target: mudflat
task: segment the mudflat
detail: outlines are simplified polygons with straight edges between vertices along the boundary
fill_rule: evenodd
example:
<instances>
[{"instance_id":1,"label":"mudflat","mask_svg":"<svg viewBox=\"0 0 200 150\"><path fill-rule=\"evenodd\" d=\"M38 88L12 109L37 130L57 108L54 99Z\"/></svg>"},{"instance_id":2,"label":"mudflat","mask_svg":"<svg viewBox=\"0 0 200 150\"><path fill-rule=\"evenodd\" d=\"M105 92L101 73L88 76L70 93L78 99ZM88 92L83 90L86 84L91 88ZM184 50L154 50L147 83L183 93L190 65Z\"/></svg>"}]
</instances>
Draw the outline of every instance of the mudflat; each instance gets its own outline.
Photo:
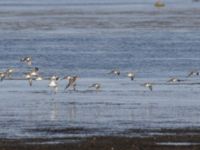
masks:
<instances>
[{"instance_id":1,"label":"mudflat","mask_svg":"<svg viewBox=\"0 0 200 150\"><path fill-rule=\"evenodd\" d=\"M9 150L14 150L12 149L19 150L55 150L53 149L62 150L119 150L200 150L200 129L187 128L183 129L165 129L148 130L133 129L126 132L133 133L138 133L142 136L129 137L122 135L100 136L84 137L52 138L48 137L42 138L14 139L0 139L0 149ZM76 129L66 129L66 132L76 132ZM49 129L49 131L54 132L58 132L57 130L53 131L54 130Z\"/></svg>"}]
</instances>

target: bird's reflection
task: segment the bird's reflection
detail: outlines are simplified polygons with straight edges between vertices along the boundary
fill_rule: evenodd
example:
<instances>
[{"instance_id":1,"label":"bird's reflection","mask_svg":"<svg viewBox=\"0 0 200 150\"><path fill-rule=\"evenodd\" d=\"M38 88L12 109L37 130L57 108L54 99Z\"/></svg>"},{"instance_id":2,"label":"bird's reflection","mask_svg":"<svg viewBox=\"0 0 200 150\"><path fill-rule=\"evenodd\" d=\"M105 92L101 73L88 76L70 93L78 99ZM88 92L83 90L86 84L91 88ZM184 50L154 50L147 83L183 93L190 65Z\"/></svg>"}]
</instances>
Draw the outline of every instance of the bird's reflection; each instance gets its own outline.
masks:
<instances>
[{"instance_id":1,"label":"bird's reflection","mask_svg":"<svg viewBox=\"0 0 200 150\"><path fill-rule=\"evenodd\" d=\"M75 101L70 101L72 102L67 103L67 110L66 108L67 111L68 121L73 122L76 120L77 110L76 109L76 105Z\"/></svg>"},{"instance_id":2,"label":"bird's reflection","mask_svg":"<svg viewBox=\"0 0 200 150\"><path fill-rule=\"evenodd\" d=\"M58 116L58 107L56 102L55 99L52 99L51 107L50 116L50 120L53 121L57 120Z\"/></svg>"},{"instance_id":3,"label":"bird's reflection","mask_svg":"<svg viewBox=\"0 0 200 150\"><path fill-rule=\"evenodd\" d=\"M152 103L148 103L150 104L147 104L145 108L146 112L146 114L149 118L150 117L154 115L154 111L156 106L156 104Z\"/></svg>"}]
</instances>

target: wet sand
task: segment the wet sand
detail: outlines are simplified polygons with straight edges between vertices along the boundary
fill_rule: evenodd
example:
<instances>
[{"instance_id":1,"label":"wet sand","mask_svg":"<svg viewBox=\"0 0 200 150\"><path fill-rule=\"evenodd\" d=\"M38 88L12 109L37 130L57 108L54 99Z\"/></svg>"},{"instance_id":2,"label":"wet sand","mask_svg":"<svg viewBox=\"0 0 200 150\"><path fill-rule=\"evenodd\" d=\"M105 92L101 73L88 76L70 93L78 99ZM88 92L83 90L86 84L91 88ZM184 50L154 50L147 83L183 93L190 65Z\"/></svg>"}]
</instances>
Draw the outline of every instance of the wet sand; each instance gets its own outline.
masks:
<instances>
[{"instance_id":1,"label":"wet sand","mask_svg":"<svg viewBox=\"0 0 200 150\"><path fill-rule=\"evenodd\" d=\"M148 130L132 129L134 130L129 129L127 132L132 133L130 132L139 133L144 136L133 137L128 137L123 135L105 136L94 136L85 138L83 137L78 137L64 138L66 137L58 138L52 138L48 137L44 138L39 138L17 139L0 139L0 149L9 150L17 149L24 150L46 150L44 149L53 150L55 149L60 150L101 150L195 150L200 149L200 129L183 128L181 129L164 129ZM73 128L68 128L63 132L79 132L81 129L82 131L85 129ZM44 129L44 131L55 132L59 132L58 130L48 129ZM153 134L144 137L145 133ZM123 134L127 134L126 132Z\"/></svg>"}]
</instances>

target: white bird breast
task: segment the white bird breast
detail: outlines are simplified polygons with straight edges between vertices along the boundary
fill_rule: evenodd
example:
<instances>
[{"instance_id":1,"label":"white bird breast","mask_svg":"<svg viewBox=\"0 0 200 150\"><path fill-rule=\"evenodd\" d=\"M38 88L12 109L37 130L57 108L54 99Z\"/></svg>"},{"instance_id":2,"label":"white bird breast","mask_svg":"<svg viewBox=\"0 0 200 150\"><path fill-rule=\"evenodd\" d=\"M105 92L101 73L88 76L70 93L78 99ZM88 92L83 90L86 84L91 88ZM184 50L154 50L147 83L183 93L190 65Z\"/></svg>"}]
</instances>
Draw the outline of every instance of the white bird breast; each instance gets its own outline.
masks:
<instances>
[{"instance_id":1,"label":"white bird breast","mask_svg":"<svg viewBox=\"0 0 200 150\"><path fill-rule=\"evenodd\" d=\"M51 81L49 84L50 87L57 87L57 83L55 81Z\"/></svg>"}]
</instances>

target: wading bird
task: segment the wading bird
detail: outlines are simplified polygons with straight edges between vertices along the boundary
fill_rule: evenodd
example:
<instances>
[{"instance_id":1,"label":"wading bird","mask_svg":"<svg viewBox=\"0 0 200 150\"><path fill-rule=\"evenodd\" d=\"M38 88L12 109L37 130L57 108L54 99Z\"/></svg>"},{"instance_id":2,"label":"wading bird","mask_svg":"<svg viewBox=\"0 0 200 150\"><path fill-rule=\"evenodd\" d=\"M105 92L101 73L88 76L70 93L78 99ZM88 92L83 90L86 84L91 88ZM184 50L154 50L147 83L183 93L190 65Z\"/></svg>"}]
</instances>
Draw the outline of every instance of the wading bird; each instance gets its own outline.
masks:
<instances>
[{"instance_id":1,"label":"wading bird","mask_svg":"<svg viewBox=\"0 0 200 150\"><path fill-rule=\"evenodd\" d=\"M199 76L199 72L197 71L192 71L186 76L188 77L195 76Z\"/></svg>"},{"instance_id":2,"label":"wading bird","mask_svg":"<svg viewBox=\"0 0 200 150\"><path fill-rule=\"evenodd\" d=\"M35 80L38 81L44 80L43 79L43 77L41 76L36 76Z\"/></svg>"},{"instance_id":3,"label":"wading bird","mask_svg":"<svg viewBox=\"0 0 200 150\"><path fill-rule=\"evenodd\" d=\"M48 86L49 87L53 89L54 94L56 94L58 90L58 82L57 82L59 79L60 78L56 76L52 76L50 79Z\"/></svg>"},{"instance_id":4,"label":"wading bird","mask_svg":"<svg viewBox=\"0 0 200 150\"><path fill-rule=\"evenodd\" d=\"M0 72L0 80L3 81L4 80L6 76L6 72Z\"/></svg>"},{"instance_id":5,"label":"wading bird","mask_svg":"<svg viewBox=\"0 0 200 150\"><path fill-rule=\"evenodd\" d=\"M120 70L116 69L113 69L112 71L107 74L113 74L119 76L120 74Z\"/></svg>"},{"instance_id":6,"label":"wading bird","mask_svg":"<svg viewBox=\"0 0 200 150\"><path fill-rule=\"evenodd\" d=\"M131 78L129 79L134 80L135 76L135 73L131 72L128 72L127 74L128 78Z\"/></svg>"},{"instance_id":7,"label":"wading bird","mask_svg":"<svg viewBox=\"0 0 200 150\"><path fill-rule=\"evenodd\" d=\"M152 83L146 82L148 83L144 83L143 86L147 88L149 88L150 92L151 91L153 90L153 86Z\"/></svg>"},{"instance_id":8,"label":"wading bird","mask_svg":"<svg viewBox=\"0 0 200 150\"><path fill-rule=\"evenodd\" d=\"M10 69L7 69L5 73L6 73L6 77L11 78L12 73L13 75L14 69L12 68L8 68Z\"/></svg>"},{"instance_id":9,"label":"wading bird","mask_svg":"<svg viewBox=\"0 0 200 150\"><path fill-rule=\"evenodd\" d=\"M177 83L183 81L177 78L172 78L167 81L170 83Z\"/></svg>"},{"instance_id":10,"label":"wading bird","mask_svg":"<svg viewBox=\"0 0 200 150\"><path fill-rule=\"evenodd\" d=\"M90 86L88 87L91 88L95 88L97 92L101 87L102 86L98 83L95 83Z\"/></svg>"},{"instance_id":11,"label":"wading bird","mask_svg":"<svg viewBox=\"0 0 200 150\"><path fill-rule=\"evenodd\" d=\"M30 72L31 76L35 77L38 76L39 68L38 67L34 67Z\"/></svg>"},{"instance_id":12,"label":"wading bird","mask_svg":"<svg viewBox=\"0 0 200 150\"><path fill-rule=\"evenodd\" d=\"M76 88L76 80L80 77L76 76L67 76L62 79L68 80L68 84L66 86L65 90L70 87L72 87L75 92Z\"/></svg>"},{"instance_id":13,"label":"wading bird","mask_svg":"<svg viewBox=\"0 0 200 150\"><path fill-rule=\"evenodd\" d=\"M26 57L24 57L20 59L20 61L28 65L29 66L33 65L32 64L32 57L28 56Z\"/></svg>"}]
</instances>

